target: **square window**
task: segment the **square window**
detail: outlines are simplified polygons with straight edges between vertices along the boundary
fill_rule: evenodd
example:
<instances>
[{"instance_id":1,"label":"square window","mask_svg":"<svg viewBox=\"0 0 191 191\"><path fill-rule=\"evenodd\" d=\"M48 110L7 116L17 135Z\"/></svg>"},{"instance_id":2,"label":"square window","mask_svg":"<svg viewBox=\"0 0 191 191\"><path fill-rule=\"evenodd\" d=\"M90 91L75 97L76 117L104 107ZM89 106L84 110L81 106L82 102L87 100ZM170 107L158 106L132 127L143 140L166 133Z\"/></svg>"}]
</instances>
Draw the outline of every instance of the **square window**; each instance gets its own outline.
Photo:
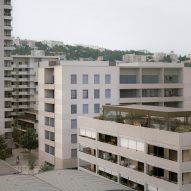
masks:
<instances>
[{"instance_id":1,"label":"square window","mask_svg":"<svg viewBox=\"0 0 191 191\"><path fill-rule=\"evenodd\" d=\"M71 84L77 84L77 75L76 74L72 74L71 77Z\"/></svg>"},{"instance_id":2,"label":"square window","mask_svg":"<svg viewBox=\"0 0 191 191\"><path fill-rule=\"evenodd\" d=\"M110 89L106 89L105 92L105 98L111 98L111 90Z\"/></svg>"},{"instance_id":3,"label":"square window","mask_svg":"<svg viewBox=\"0 0 191 191\"><path fill-rule=\"evenodd\" d=\"M71 114L77 114L77 105L76 104L72 104L71 107Z\"/></svg>"},{"instance_id":4,"label":"square window","mask_svg":"<svg viewBox=\"0 0 191 191\"><path fill-rule=\"evenodd\" d=\"M100 82L100 75L99 74L95 74L94 77L94 84L99 84Z\"/></svg>"},{"instance_id":5,"label":"square window","mask_svg":"<svg viewBox=\"0 0 191 191\"><path fill-rule=\"evenodd\" d=\"M110 74L106 74L105 77L105 84L111 84L111 75Z\"/></svg>"},{"instance_id":6,"label":"square window","mask_svg":"<svg viewBox=\"0 0 191 191\"><path fill-rule=\"evenodd\" d=\"M71 158L77 158L77 149L71 149Z\"/></svg>"},{"instance_id":7,"label":"square window","mask_svg":"<svg viewBox=\"0 0 191 191\"><path fill-rule=\"evenodd\" d=\"M71 99L77 99L77 90L71 90Z\"/></svg>"},{"instance_id":8,"label":"square window","mask_svg":"<svg viewBox=\"0 0 191 191\"><path fill-rule=\"evenodd\" d=\"M100 113L100 104L94 104L94 113Z\"/></svg>"},{"instance_id":9,"label":"square window","mask_svg":"<svg viewBox=\"0 0 191 191\"><path fill-rule=\"evenodd\" d=\"M83 104L83 114L87 114L88 112L88 104Z\"/></svg>"},{"instance_id":10,"label":"square window","mask_svg":"<svg viewBox=\"0 0 191 191\"><path fill-rule=\"evenodd\" d=\"M83 90L83 99L88 99L88 90Z\"/></svg>"},{"instance_id":11,"label":"square window","mask_svg":"<svg viewBox=\"0 0 191 191\"><path fill-rule=\"evenodd\" d=\"M100 97L100 90L98 89L94 89L94 99L99 99Z\"/></svg>"},{"instance_id":12,"label":"square window","mask_svg":"<svg viewBox=\"0 0 191 191\"><path fill-rule=\"evenodd\" d=\"M71 119L71 129L76 129L77 127L77 119Z\"/></svg>"},{"instance_id":13,"label":"square window","mask_svg":"<svg viewBox=\"0 0 191 191\"><path fill-rule=\"evenodd\" d=\"M88 74L83 74L83 84L88 84Z\"/></svg>"},{"instance_id":14,"label":"square window","mask_svg":"<svg viewBox=\"0 0 191 191\"><path fill-rule=\"evenodd\" d=\"M71 143L73 144L77 143L77 134L71 134Z\"/></svg>"}]
</instances>

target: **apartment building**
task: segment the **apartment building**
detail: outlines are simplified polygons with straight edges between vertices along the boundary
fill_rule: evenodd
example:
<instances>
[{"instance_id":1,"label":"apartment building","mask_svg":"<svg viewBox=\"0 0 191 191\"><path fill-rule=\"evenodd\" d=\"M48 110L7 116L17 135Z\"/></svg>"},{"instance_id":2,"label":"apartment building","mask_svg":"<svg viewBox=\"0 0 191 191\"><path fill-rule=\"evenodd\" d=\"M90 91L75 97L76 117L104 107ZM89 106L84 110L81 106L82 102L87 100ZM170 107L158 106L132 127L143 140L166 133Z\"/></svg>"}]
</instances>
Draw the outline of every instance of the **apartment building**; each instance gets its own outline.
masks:
<instances>
[{"instance_id":1,"label":"apartment building","mask_svg":"<svg viewBox=\"0 0 191 191\"><path fill-rule=\"evenodd\" d=\"M179 63L120 63L115 66L109 66L109 63L96 61L61 61L61 66L40 68L39 73L39 109L38 119L39 121L38 127L39 131L39 153L41 163L47 162L53 165L57 168L62 168L75 167L76 163L76 144L77 140L76 136L77 116L82 115L95 116L101 112L100 107L107 104L119 104L123 105L132 104L137 104L174 107L182 107L185 105L189 106L190 100L188 96L187 103L184 103L184 92L187 96L191 93L187 90L184 91L184 81L189 78L183 77L184 69L184 65ZM186 70L185 76L189 76L191 70ZM186 88L191 87L191 82L187 82Z\"/></svg>"},{"instance_id":2,"label":"apartment building","mask_svg":"<svg viewBox=\"0 0 191 191\"><path fill-rule=\"evenodd\" d=\"M150 63L146 62L146 63L118 63L120 77L119 92L119 104L142 104L159 106L176 107L183 107L188 104L184 104L184 97L190 97L189 93L189 87L191 87L191 83L189 79L191 72L191 68L184 68L184 64L178 63ZM184 90L184 84L187 84L187 89L188 91ZM189 99L186 100L189 102Z\"/></svg>"},{"instance_id":3,"label":"apartment building","mask_svg":"<svg viewBox=\"0 0 191 191\"><path fill-rule=\"evenodd\" d=\"M38 95L37 97L38 91L38 68L41 66L49 66L49 64L54 65L59 64L59 57L51 56L44 56L44 52L35 50L31 52L31 55L15 55L13 56L12 73L11 71L13 81L12 82L12 91L13 89L12 98L12 108L13 110L12 115L16 121L15 121L19 127L23 129L23 130L30 127L36 127L37 117L36 118L37 113ZM42 61L47 61L46 64L42 65L44 62Z\"/></svg>"},{"instance_id":4,"label":"apartment building","mask_svg":"<svg viewBox=\"0 0 191 191\"><path fill-rule=\"evenodd\" d=\"M191 124L190 120L191 116L191 111L180 108L170 108L158 106L132 105L127 106L104 106L103 110L103 114L96 118L91 118L83 116L78 117L78 169L84 171L102 176L113 181L139 191L191 191Z\"/></svg>"},{"instance_id":5,"label":"apartment building","mask_svg":"<svg viewBox=\"0 0 191 191\"><path fill-rule=\"evenodd\" d=\"M0 68L1 66L0 74L0 85L1 89L0 98L1 96L0 103L0 109L1 107L0 114L0 135L5 135L6 140L11 138L10 129L12 119L11 115L12 109L11 105L12 97L12 93L11 80L12 82L11 73L12 68L11 63L12 61L11 52L13 48L12 45L12 39L11 34L12 28L11 23L12 19L11 12L12 11L11 0L0 0L0 52Z\"/></svg>"},{"instance_id":6,"label":"apartment building","mask_svg":"<svg viewBox=\"0 0 191 191\"><path fill-rule=\"evenodd\" d=\"M111 104L118 104L118 77L118 70L114 67L109 67L109 62L89 61L61 61L61 66L42 68L39 69L39 84L38 95L39 105L38 109L39 149L39 159L42 164L46 162L55 166L57 169L77 167L77 116L81 115L90 116L94 116L99 115L102 105Z\"/></svg>"}]
</instances>

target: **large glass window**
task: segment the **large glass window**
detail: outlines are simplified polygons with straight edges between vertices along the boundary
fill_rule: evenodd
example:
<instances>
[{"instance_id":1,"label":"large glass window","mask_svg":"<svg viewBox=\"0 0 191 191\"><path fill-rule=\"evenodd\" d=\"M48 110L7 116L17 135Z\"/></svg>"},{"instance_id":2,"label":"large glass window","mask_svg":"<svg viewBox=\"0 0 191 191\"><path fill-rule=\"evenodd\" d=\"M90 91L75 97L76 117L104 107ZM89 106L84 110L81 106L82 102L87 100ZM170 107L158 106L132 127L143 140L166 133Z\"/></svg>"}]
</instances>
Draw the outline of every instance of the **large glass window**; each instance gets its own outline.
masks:
<instances>
[{"instance_id":1,"label":"large glass window","mask_svg":"<svg viewBox=\"0 0 191 191\"><path fill-rule=\"evenodd\" d=\"M106 89L105 92L105 98L111 98L111 90L110 89Z\"/></svg>"},{"instance_id":2,"label":"large glass window","mask_svg":"<svg viewBox=\"0 0 191 191\"><path fill-rule=\"evenodd\" d=\"M71 119L71 129L76 129L77 127L77 119Z\"/></svg>"},{"instance_id":3,"label":"large glass window","mask_svg":"<svg viewBox=\"0 0 191 191\"><path fill-rule=\"evenodd\" d=\"M100 104L94 104L94 113L100 113Z\"/></svg>"},{"instance_id":4,"label":"large glass window","mask_svg":"<svg viewBox=\"0 0 191 191\"><path fill-rule=\"evenodd\" d=\"M72 104L71 107L71 114L77 114L77 105L76 104Z\"/></svg>"},{"instance_id":5,"label":"large glass window","mask_svg":"<svg viewBox=\"0 0 191 191\"><path fill-rule=\"evenodd\" d=\"M87 114L88 112L88 104L83 104L83 114Z\"/></svg>"},{"instance_id":6,"label":"large glass window","mask_svg":"<svg viewBox=\"0 0 191 191\"><path fill-rule=\"evenodd\" d=\"M71 74L71 84L77 84L77 75L75 74Z\"/></svg>"},{"instance_id":7,"label":"large glass window","mask_svg":"<svg viewBox=\"0 0 191 191\"><path fill-rule=\"evenodd\" d=\"M88 74L83 74L83 84L88 84Z\"/></svg>"},{"instance_id":8,"label":"large glass window","mask_svg":"<svg viewBox=\"0 0 191 191\"><path fill-rule=\"evenodd\" d=\"M99 74L95 74L94 77L94 84L99 84L100 82L100 75Z\"/></svg>"},{"instance_id":9,"label":"large glass window","mask_svg":"<svg viewBox=\"0 0 191 191\"><path fill-rule=\"evenodd\" d=\"M159 76L157 75L143 75L142 78L142 83L159 83Z\"/></svg>"},{"instance_id":10,"label":"large glass window","mask_svg":"<svg viewBox=\"0 0 191 191\"><path fill-rule=\"evenodd\" d=\"M120 75L120 84L132 84L136 83L136 75Z\"/></svg>"},{"instance_id":11,"label":"large glass window","mask_svg":"<svg viewBox=\"0 0 191 191\"><path fill-rule=\"evenodd\" d=\"M111 75L110 74L106 74L105 77L105 84L111 84Z\"/></svg>"},{"instance_id":12,"label":"large glass window","mask_svg":"<svg viewBox=\"0 0 191 191\"><path fill-rule=\"evenodd\" d=\"M77 134L71 134L71 143L73 144L77 143Z\"/></svg>"},{"instance_id":13,"label":"large glass window","mask_svg":"<svg viewBox=\"0 0 191 191\"><path fill-rule=\"evenodd\" d=\"M77 90L71 90L71 99L77 99Z\"/></svg>"},{"instance_id":14,"label":"large glass window","mask_svg":"<svg viewBox=\"0 0 191 191\"><path fill-rule=\"evenodd\" d=\"M71 149L71 158L77 158L77 149Z\"/></svg>"},{"instance_id":15,"label":"large glass window","mask_svg":"<svg viewBox=\"0 0 191 191\"><path fill-rule=\"evenodd\" d=\"M45 118L45 125L53 127L55 126L54 118L46 117Z\"/></svg>"},{"instance_id":16,"label":"large glass window","mask_svg":"<svg viewBox=\"0 0 191 191\"><path fill-rule=\"evenodd\" d=\"M88 99L88 90L86 89L87 90L83 90L83 99Z\"/></svg>"},{"instance_id":17,"label":"large glass window","mask_svg":"<svg viewBox=\"0 0 191 191\"><path fill-rule=\"evenodd\" d=\"M98 89L94 89L94 99L99 99L100 97L100 90Z\"/></svg>"}]
</instances>

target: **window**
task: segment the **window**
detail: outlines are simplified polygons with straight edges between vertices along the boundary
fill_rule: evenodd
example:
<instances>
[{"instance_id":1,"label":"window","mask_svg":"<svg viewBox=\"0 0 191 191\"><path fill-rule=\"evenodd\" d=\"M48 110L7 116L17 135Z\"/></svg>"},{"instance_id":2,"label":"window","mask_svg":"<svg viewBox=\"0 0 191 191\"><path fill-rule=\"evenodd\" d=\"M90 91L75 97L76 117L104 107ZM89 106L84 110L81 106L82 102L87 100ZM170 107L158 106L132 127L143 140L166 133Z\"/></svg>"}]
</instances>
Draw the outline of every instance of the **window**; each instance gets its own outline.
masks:
<instances>
[{"instance_id":1,"label":"window","mask_svg":"<svg viewBox=\"0 0 191 191\"><path fill-rule=\"evenodd\" d=\"M54 118L46 117L45 118L45 125L53 127L55 126Z\"/></svg>"},{"instance_id":2,"label":"window","mask_svg":"<svg viewBox=\"0 0 191 191\"><path fill-rule=\"evenodd\" d=\"M142 78L142 83L159 83L159 76L157 75L143 75Z\"/></svg>"},{"instance_id":3,"label":"window","mask_svg":"<svg viewBox=\"0 0 191 191\"><path fill-rule=\"evenodd\" d=\"M95 132L84 129L80 129L80 136L82 136L87 137L92 139L96 139L96 133Z\"/></svg>"},{"instance_id":4,"label":"window","mask_svg":"<svg viewBox=\"0 0 191 191\"><path fill-rule=\"evenodd\" d=\"M71 129L76 129L77 127L77 119L71 119Z\"/></svg>"},{"instance_id":5,"label":"window","mask_svg":"<svg viewBox=\"0 0 191 191\"><path fill-rule=\"evenodd\" d=\"M99 99L100 97L100 90L98 89L94 89L94 99Z\"/></svg>"},{"instance_id":6,"label":"window","mask_svg":"<svg viewBox=\"0 0 191 191\"><path fill-rule=\"evenodd\" d=\"M83 104L83 114L87 114L88 112L88 104Z\"/></svg>"},{"instance_id":7,"label":"window","mask_svg":"<svg viewBox=\"0 0 191 191\"><path fill-rule=\"evenodd\" d=\"M88 84L88 74L83 74L83 84Z\"/></svg>"},{"instance_id":8,"label":"window","mask_svg":"<svg viewBox=\"0 0 191 191\"><path fill-rule=\"evenodd\" d=\"M72 104L71 107L71 114L77 114L77 105L76 104Z\"/></svg>"},{"instance_id":9,"label":"window","mask_svg":"<svg viewBox=\"0 0 191 191\"><path fill-rule=\"evenodd\" d=\"M71 143L73 144L77 143L77 134L71 134Z\"/></svg>"},{"instance_id":10,"label":"window","mask_svg":"<svg viewBox=\"0 0 191 191\"><path fill-rule=\"evenodd\" d=\"M110 89L106 89L105 92L105 98L111 98L111 90Z\"/></svg>"},{"instance_id":11,"label":"window","mask_svg":"<svg viewBox=\"0 0 191 191\"><path fill-rule=\"evenodd\" d=\"M94 113L100 113L100 104L94 104Z\"/></svg>"},{"instance_id":12,"label":"window","mask_svg":"<svg viewBox=\"0 0 191 191\"><path fill-rule=\"evenodd\" d=\"M45 130L45 139L53 141L55 140L55 134L52 132Z\"/></svg>"},{"instance_id":13,"label":"window","mask_svg":"<svg viewBox=\"0 0 191 191\"><path fill-rule=\"evenodd\" d=\"M71 90L71 99L77 99L77 90Z\"/></svg>"},{"instance_id":14,"label":"window","mask_svg":"<svg viewBox=\"0 0 191 191\"><path fill-rule=\"evenodd\" d=\"M45 152L50 154L53 155L55 154L55 148L46 144L45 145Z\"/></svg>"},{"instance_id":15,"label":"window","mask_svg":"<svg viewBox=\"0 0 191 191\"><path fill-rule=\"evenodd\" d=\"M136 75L120 75L120 84L132 84L136 83Z\"/></svg>"},{"instance_id":16,"label":"window","mask_svg":"<svg viewBox=\"0 0 191 191\"><path fill-rule=\"evenodd\" d=\"M106 74L105 77L105 84L111 84L111 75L110 74Z\"/></svg>"},{"instance_id":17,"label":"window","mask_svg":"<svg viewBox=\"0 0 191 191\"><path fill-rule=\"evenodd\" d=\"M100 82L100 78L99 74L95 74L94 77L94 84L99 84Z\"/></svg>"},{"instance_id":18,"label":"window","mask_svg":"<svg viewBox=\"0 0 191 191\"><path fill-rule=\"evenodd\" d=\"M88 99L88 90L83 90L83 99Z\"/></svg>"},{"instance_id":19,"label":"window","mask_svg":"<svg viewBox=\"0 0 191 191\"><path fill-rule=\"evenodd\" d=\"M71 149L71 158L77 158L77 149Z\"/></svg>"},{"instance_id":20,"label":"window","mask_svg":"<svg viewBox=\"0 0 191 191\"><path fill-rule=\"evenodd\" d=\"M72 74L71 77L71 84L77 84L77 75L76 74Z\"/></svg>"}]
</instances>

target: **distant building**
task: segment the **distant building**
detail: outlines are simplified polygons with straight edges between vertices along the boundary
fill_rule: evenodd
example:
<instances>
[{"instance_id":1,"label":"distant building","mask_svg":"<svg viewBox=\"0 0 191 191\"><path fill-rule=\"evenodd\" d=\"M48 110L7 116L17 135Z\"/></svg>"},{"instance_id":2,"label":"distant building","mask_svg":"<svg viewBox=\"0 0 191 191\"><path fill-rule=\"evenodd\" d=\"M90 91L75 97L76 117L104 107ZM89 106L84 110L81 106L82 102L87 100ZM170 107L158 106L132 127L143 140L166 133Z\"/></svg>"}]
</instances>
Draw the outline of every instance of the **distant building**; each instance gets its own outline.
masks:
<instances>
[{"instance_id":1,"label":"distant building","mask_svg":"<svg viewBox=\"0 0 191 191\"><path fill-rule=\"evenodd\" d=\"M124 55L123 56L123 62L129 63L138 62L146 62L146 55L140 55L130 54L126 54Z\"/></svg>"},{"instance_id":2,"label":"distant building","mask_svg":"<svg viewBox=\"0 0 191 191\"><path fill-rule=\"evenodd\" d=\"M159 62L163 61L163 60L166 55L166 53L159 52L154 54L154 58L155 62Z\"/></svg>"},{"instance_id":3,"label":"distant building","mask_svg":"<svg viewBox=\"0 0 191 191\"><path fill-rule=\"evenodd\" d=\"M51 48L57 45L58 46L64 46L64 43L60 41L46 40L42 41L43 44L45 44Z\"/></svg>"},{"instance_id":4,"label":"distant building","mask_svg":"<svg viewBox=\"0 0 191 191\"><path fill-rule=\"evenodd\" d=\"M178 62L178 58L177 54L174 53L174 51L171 51L169 55L173 63L174 62Z\"/></svg>"}]
</instances>

